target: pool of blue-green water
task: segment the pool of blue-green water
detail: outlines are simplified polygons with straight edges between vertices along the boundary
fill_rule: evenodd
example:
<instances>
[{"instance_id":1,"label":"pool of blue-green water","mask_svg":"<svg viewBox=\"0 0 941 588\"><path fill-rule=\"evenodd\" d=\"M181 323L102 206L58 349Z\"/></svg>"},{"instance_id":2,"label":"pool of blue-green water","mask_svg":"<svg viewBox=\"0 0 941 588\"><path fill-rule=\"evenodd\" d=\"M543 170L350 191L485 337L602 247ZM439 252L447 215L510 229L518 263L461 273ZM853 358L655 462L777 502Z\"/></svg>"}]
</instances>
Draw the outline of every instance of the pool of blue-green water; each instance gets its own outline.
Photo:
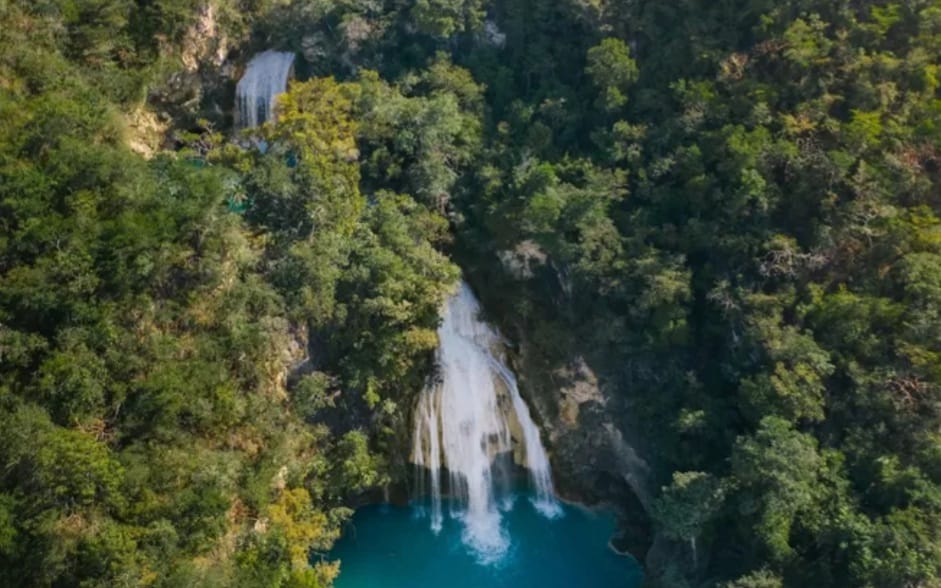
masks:
<instances>
[{"instance_id":1,"label":"pool of blue-green water","mask_svg":"<svg viewBox=\"0 0 941 588\"><path fill-rule=\"evenodd\" d=\"M518 499L512 509L502 513L504 528L510 539L510 548L496 561L485 563L462 540L462 526L459 520L445 516L443 527L437 534L432 531L427 516L422 516L421 508L384 505L367 506L358 510L328 558L341 560L341 573L334 585L338 588L639 588L642 579L640 567L633 559L615 554L607 545L616 525L612 516L569 506L563 506L563 516L549 519L539 514L527 499Z\"/></svg>"}]
</instances>

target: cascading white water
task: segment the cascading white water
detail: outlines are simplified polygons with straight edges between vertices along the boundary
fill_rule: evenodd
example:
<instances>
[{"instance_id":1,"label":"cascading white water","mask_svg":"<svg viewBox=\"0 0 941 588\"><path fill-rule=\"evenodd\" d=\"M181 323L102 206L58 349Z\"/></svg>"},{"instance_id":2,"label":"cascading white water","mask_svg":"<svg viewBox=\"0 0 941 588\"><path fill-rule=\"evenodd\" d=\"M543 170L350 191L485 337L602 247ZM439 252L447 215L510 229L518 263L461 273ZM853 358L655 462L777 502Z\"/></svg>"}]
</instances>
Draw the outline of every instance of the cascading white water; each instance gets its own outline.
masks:
<instances>
[{"instance_id":1,"label":"cascading white water","mask_svg":"<svg viewBox=\"0 0 941 588\"><path fill-rule=\"evenodd\" d=\"M245 73L238 83L236 89L236 95L239 117L239 126L243 128L252 128L274 118L274 109L277 95L286 91L295 55L291 53L268 50L254 56L247 66Z\"/></svg>"},{"instance_id":2,"label":"cascading white water","mask_svg":"<svg viewBox=\"0 0 941 588\"><path fill-rule=\"evenodd\" d=\"M443 521L441 471L446 468L449 475L449 492L452 515L461 519L464 525L464 540L485 560L499 559L509 547L509 539L501 525L499 493L501 472L495 465L496 457L514 452L513 431L517 431L535 493L534 503L545 516L556 516L562 512L554 497L549 461L530 411L521 397L512 371L495 354L501 345L499 335L478 319L479 305L468 286L462 283L458 291L447 303L438 333L440 341L438 352L440 378L423 392L416 409L412 459L418 467L421 484L426 469L430 480L431 524L434 530L440 530Z\"/></svg>"},{"instance_id":3,"label":"cascading white water","mask_svg":"<svg viewBox=\"0 0 941 588\"><path fill-rule=\"evenodd\" d=\"M492 366L507 387L522 434L526 457L526 466L535 491L534 505L545 515L551 517L557 516L561 511L555 498L551 475L551 469L546 451L542 444L539 431L532 419L529 409L520 395L515 377L506 365L494 359Z\"/></svg>"}]
</instances>

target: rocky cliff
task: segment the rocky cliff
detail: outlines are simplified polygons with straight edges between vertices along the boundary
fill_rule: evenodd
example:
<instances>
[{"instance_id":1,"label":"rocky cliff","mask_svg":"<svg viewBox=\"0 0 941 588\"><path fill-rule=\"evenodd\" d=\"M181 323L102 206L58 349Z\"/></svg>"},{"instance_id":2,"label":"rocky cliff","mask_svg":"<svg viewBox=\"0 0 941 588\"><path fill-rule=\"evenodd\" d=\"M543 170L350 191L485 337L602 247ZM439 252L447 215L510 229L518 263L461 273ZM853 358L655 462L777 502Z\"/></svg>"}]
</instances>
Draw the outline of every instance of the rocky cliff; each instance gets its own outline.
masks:
<instances>
[{"instance_id":1,"label":"rocky cliff","mask_svg":"<svg viewBox=\"0 0 941 588\"><path fill-rule=\"evenodd\" d=\"M604 505L618 511L619 531L612 539L612 547L635 557L644 564L648 583L653 586L669 586L674 579L663 576L667 569L679 569L692 577L701 566L691 545L675 543L657 532L652 517L653 502L660 480L656 463L650 461L655 452L636 431L642 430L631 407L632 397L610 373L615 369L604 353L563 328L547 310L564 308L570 286L566 282L565 273L554 267L550 258L532 243L524 243L516 249L498 256L496 263L470 259L464 260L468 273L475 276L489 320L497 324L510 341L512 365L519 377L521 390L530 405L550 453L556 488L563 499L588 505ZM539 301L553 301L543 307Z\"/></svg>"}]
</instances>

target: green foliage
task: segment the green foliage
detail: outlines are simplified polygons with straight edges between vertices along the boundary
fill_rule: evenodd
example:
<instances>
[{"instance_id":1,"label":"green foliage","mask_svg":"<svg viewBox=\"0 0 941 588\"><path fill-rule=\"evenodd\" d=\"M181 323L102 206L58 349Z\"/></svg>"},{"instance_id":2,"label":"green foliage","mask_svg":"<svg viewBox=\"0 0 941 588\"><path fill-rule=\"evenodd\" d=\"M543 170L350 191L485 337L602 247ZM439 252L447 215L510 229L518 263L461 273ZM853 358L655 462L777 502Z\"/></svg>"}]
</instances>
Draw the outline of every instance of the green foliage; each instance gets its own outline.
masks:
<instances>
[{"instance_id":1,"label":"green foliage","mask_svg":"<svg viewBox=\"0 0 941 588\"><path fill-rule=\"evenodd\" d=\"M445 38L467 30L473 30L479 26L483 17L483 0L416 0L411 10L414 21L420 31L431 36Z\"/></svg>"},{"instance_id":2,"label":"green foliage","mask_svg":"<svg viewBox=\"0 0 941 588\"><path fill-rule=\"evenodd\" d=\"M508 35L505 52L472 51L472 71L492 89L490 130L472 194L459 201L458 233L474 274L494 292L484 302L549 370L583 356L606 383L609 413L625 420L623 431L636 449L656 463L657 479L670 480L654 502L653 518L666 535L711 553L703 569L662 571L661 583L731 582L730 586L864 586L936 584L939 535L920 522L938 516L938 443L941 340L937 336L938 176L937 78L937 7L930 3L751 2L700 4L641 3L540 7L518 0L498 11L497 22Z\"/></svg>"},{"instance_id":3,"label":"green foliage","mask_svg":"<svg viewBox=\"0 0 941 588\"><path fill-rule=\"evenodd\" d=\"M278 122L258 131L273 147L263 154L213 134L181 133L188 146L144 159L127 148L123 118L135 104L116 87L151 80L156 61L175 53L197 15L195 3L185 0L149 3L69 2L4 9L0 93L0 401L0 585L216 585L329 587L338 570L335 564L308 565L310 551L329 549L349 512L342 503L388 482L406 408L429 372L440 305L458 276L455 267L437 249L446 242L447 221L409 195L393 195L377 180L363 196L358 142L369 113L362 109L362 85L319 78L298 84L280 101ZM414 103L429 104L429 135L463 117L432 150L457 140L481 107L479 91L468 74L442 60L410 85ZM405 168L421 170L420 149L396 153ZM242 216L226 209L233 196L248 203ZM25 42L29 29L61 32ZM406 120L384 119L404 129Z\"/></svg>"},{"instance_id":4,"label":"green foliage","mask_svg":"<svg viewBox=\"0 0 941 588\"><path fill-rule=\"evenodd\" d=\"M381 80L376 72L366 71L360 73L359 85L361 91L356 108L360 121L359 138L363 151L363 169L366 185L375 189L384 187L411 194L427 206L443 210L449 201L459 175L473 159L480 141L481 89L466 72L439 55L422 75L408 77L400 87L394 87Z\"/></svg>"},{"instance_id":5,"label":"green foliage","mask_svg":"<svg viewBox=\"0 0 941 588\"><path fill-rule=\"evenodd\" d=\"M15 553L18 533L15 525L16 511L16 503L12 496L5 494L0 497L0 556L6 559Z\"/></svg>"},{"instance_id":6,"label":"green foliage","mask_svg":"<svg viewBox=\"0 0 941 588\"><path fill-rule=\"evenodd\" d=\"M826 352L818 346L811 336L799 333L792 327L781 327L775 319L765 320L756 318L754 346L758 348L765 347L771 367L757 376L743 379L741 383L743 396L746 406L752 413L761 415L778 414L790 420L806 419L819 421L824 418L825 379L835 371Z\"/></svg>"},{"instance_id":7,"label":"green foliage","mask_svg":"<svg viewBox=\"0 0 941 588\"><path fill-rule=\"evenodd\" d=\"M714 518L722 504L724 491L719 480L702 472L674 472L671 485L663 489L654 509L656 519L668 537L682 541L695 540L702 532L704 526Z\"/></svg>"},{"instance_id":8,"label":"green foliage","mask_svg":"<svg viewBox=\"0 0 941 588\"><path fill-rule=\"evenodd\" d=\"M458 276L456 269L434 246L443 239L447 229L445 221L422 207L409 197L383 192L376 195L377 201L367 210L364 227L354 236L356 245L351 255L351 268L341 279L339 290L345 302L342 308L343 321L332 328L331 341L341 351L343 371L348 381L362 389L394 398L403 392L421 389L425 374L413 370L416 363L432 354L437 345L436 328L440 301L449 293ZM379 401L375 398L369 402L374 405Z\"/></svg>"},{"instance_id":9,"label":"green foliage","mask_svg":"<svg viewBox=\"0 0 941 588\"><path fill-rule=\"evenodd\" d=\"M380 465L368 449L368 438L363 432L354 430L347 433L338 441L335 454L331 460L336 468L337 483L336 487L348 489L355 494L383 485L385 479L379 472Z\"/></svg>"},{"instance_id":10,"label":"green foliage","mask_svg":"<svg viewBox=\"0 0 941 588\"><path fill-rule=\"evenodd\" d=\"M353 100L359 88L350 84L339 84L330 77L297 84L279 100L278 126L270 126L263 132L274 147L264 153L257 153L244 180L251 206L247 216L253 224L271 233L275 240L276 254L272 279L286 295L292 308L316 328L323 328L335 310L335 289L350 249L350 241L366 203L359 191L359 170L355 135L357 126L351 115ZM222 154L223 161L228 163L233 154ZM236 154L236 163L244 155Z\"/></svg>"},{"instance_id":11,"label":"green foliage","mask_svg":"<svg viewBox=\"0 0 941 588\"><path fill-rule=\"evenodd\" d=\"M823 465L813 437L793 430L786 420L775 417L767 417L762 420L754 437L739 439L732 453L732 471L740 487L740 511L741 515L757 517L756 534L765 544L773 561L782 561L791 554L790 531L794 520L800 512L813 506L819 491L819 476Z\"/></svg>"},{"instance_id":12,"label":"green foliage","mask_svg":"<svg viewBox=\"0 0 941 588\"><path fill-rule=\"evenodd\" d=\"M447 0L211 3L233 47L247 38L296 52L302 81L280 100L278 121L229 141L220 134L172 128L182 147L145 159L128 148L127 114L188 75L175 70L204 5L194 0L46 0L0 6L0 430L0 585L201 585L328 586L338 570L329 565L307 566L307 551L329 547L346 515L343 503L403 475L409 408L431 369L439 306L459 275L443 250L454 254L481 289L487 310L548 374L583 357L603 381L606 408L663 483L651 514L665 536L696 546L702 569L664 571L664 583L744 586L935 586L941 574L941 338L941 202L940 8L933 2L748 1L729 3L574 2ZM243 148L247 135L267 140L266 152ZM241 216L225 209L234 200L245 204Z\"/></svg>"},{"instance_id":13,"label":"green foliage","mask_svg":"<svg viewBox=\"0 0 941 588\"><path fill-rule=\"evenodd\" d=\"M780 577L767 570L760 570L741 577L734 581L725 584L725 588L782 588L784 584Z\"/></svg>"},{"instance_id":14,"label":"green foliage","mask_svg":"<svg viewBox=\"0 0 941 588\"><path fill-rule=\"evenodd\" d=\"M334 400L329 393L332 383L330 376L320 371L304 376L292 387L292 399L297 413L306 419L314 419L318 413L326 408L335 406Z\"/></svg>"},{"instance_id":15,"label":"green foliage","mask_svg":"<svg viewBox=\"0 0 941 588\"><path fill-rule=\"evenodd\" d=\"M630 50L624 42L616 38L606 38L599 44L588 51L586 71L593 81L602 91L599 101L599 108L608 111L613 111L624 107L628 100L627 96L633 84L638 79L639 71L636 63L631 57Z\"/></svg>"}]
</instances>

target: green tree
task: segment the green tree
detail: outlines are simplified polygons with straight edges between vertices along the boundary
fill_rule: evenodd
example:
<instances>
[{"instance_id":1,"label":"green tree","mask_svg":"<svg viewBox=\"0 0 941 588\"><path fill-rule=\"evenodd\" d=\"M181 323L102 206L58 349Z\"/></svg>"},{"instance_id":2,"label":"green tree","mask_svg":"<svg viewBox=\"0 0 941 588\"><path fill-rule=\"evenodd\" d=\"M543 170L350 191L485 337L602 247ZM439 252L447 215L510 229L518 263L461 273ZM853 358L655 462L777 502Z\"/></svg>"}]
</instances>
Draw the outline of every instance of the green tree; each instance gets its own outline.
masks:
<instances>
[{"instance_id":1,"label":"green tree","mask_svg":"<svg viewBox=\"0 0 941 588\"><path fill-rule=\"evenodd\" d=\"M716 515L724 500L724 491L720 481L708 474L701 472L675 472L670 486L664 488L655 505L655 517L667 536L675 540L693 542L701 535L705 527Z\"/></svg>"},{"instance_id":2,"label":"green tree","mask_svg":"<svg viewBox=\"0 0 941 588\"><path fill-rule=\"evenodd\" d=\"M762 420L754 436L739 438L732 454L732 471L740 487L738 498L740 513L755 520L755 531L774 561L783 561L793 553L790 531L798 514L813 507L821 492L819 481L823 465L816 441L812 436L797 431L784 419L768 416Z\"/></svg>"},{"instance_id":3,"label":"green tree","mask_svg":"<svg viewBox=\"0 0 941 588\"><path fill-rule=\"evenodd\" d=\"M623 108L628 102L627 94L638 78L639 70L635 61L631 56L629 47L622 41L616 38L607 38L588 51L587 59L588 63L587 72L596 86L600 89L601 93L598 104L601 109L607 111L613 111Z\"/></svg>"}]
</instances>

